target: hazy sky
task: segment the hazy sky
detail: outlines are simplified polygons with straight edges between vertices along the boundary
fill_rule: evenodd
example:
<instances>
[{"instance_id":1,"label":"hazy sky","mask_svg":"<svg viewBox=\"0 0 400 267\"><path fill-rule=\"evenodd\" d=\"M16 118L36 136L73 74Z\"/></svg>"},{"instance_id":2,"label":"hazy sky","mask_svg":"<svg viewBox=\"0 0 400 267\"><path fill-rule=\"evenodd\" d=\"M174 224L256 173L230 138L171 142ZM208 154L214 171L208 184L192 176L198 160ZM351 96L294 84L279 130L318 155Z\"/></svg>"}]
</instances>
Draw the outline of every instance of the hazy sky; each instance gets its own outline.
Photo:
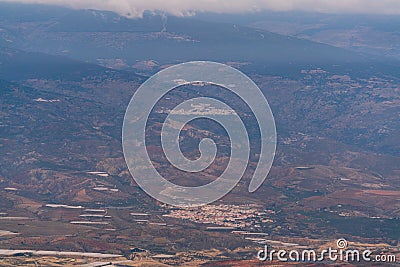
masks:
<instances>
[{"instance_id":1,"label":"hazy sky","mask_svg":"<svg viewBox=\"0 0 400 267\"><path fill-rule=\"evenodd\" d=\"M329 13L363 13L386 14L400 14L400 0L239 0L144 0L0 0L4 2L18 2L31 3L54 4L76 8L105 10L114 11L122 15L140 16L144 10L159 10L178 15L183 15L192 14L197 11L210 11L220 13L240 13L264 10L272 10L281 11L298 10L315 11Z\"/></svg>"}]
</instances>

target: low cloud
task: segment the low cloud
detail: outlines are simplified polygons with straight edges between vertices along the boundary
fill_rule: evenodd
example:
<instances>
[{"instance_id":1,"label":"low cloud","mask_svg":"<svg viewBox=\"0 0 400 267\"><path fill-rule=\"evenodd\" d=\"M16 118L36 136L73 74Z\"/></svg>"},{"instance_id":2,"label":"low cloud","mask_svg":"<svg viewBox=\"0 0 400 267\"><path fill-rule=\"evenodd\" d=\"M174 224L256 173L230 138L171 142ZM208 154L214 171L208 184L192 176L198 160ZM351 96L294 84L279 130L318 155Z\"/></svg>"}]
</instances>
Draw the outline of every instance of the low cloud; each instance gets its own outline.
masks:
<instances>
[{"instance_id":1,"label":"low cloud","mask_svg":"<svg viewBox=\"0 0 400 267\"><path fill-rule=\"evenodd\" d=\"M124 16L133 17L140 17L145 10L154 11L161 11L180 16L190 15L196 12L237 13L242 13L266 10L281 11L291 11L296 10L329 13L355 13L388 14L400 14L400 0L300 0L243 0L239 1L233 0L197 0L193 1L187 0L0 0L0 2L15 2L35 4L47 4L63 6L78 9L89 9L106 10L116 12Z\"/></svg>"}]
</instances>

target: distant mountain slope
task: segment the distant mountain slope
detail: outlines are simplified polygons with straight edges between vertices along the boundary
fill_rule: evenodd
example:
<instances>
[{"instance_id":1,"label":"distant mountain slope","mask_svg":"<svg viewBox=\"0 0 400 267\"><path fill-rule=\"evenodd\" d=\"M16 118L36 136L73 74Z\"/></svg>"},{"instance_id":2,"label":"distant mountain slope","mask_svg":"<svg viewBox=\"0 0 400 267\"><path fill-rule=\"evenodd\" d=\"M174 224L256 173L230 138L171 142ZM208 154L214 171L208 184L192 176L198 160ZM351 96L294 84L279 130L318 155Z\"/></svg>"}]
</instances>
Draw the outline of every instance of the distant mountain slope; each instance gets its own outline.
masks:
<instances>
[{"instance_id":1,"label":"distant mountain slope","mask_svg":"<svg viewBox=\"0 0 400 267\"><path fill-rule=\"evenodd\" d=\"M392 66L385 66L380 62L374 62L353 52L327 45L227 23L207 22L189 18L182 18L149 14L145 14L143 18L137 19L128 19L113 13L88 10L72 10L66 9L54 11L52 7L34 5L29 6L32 11L32 15L27 17L24 11L18 20L8 15L7 10L15 14L15 5L1 3L0 25L3 29L0 33L0 42L11 47L28 51L41 52L56 55L64 55L72 58L95 63L111 60L120 60L125 68L130 68L139 61L156 60L160 65L192 60L207 60L224 62L233 61L248 63L266 73L290 76L298 75L302 69L310 66L331 69L344 73L351 72L379 71L398 76L398 71ZM44 12L47 8L51 16Z\"/></svg>"},{"instance_id":2,"label":"distant mountain slope","mask_svg":"<svg viewBox=\"0 0 400 267\"><path fill-rule=\"evenodd\" d=\"M262 11L251 14L231 14L199 13L194 16L197 19L218 22L231 23L235 23L269 31L285 35L292 36L324 43L358 52L366 53L372 56L378 57L395 58L400 59L400 18L398 15L380 14L333 14L297 11L287 12Z\"/></svg>"}]
</instances>

